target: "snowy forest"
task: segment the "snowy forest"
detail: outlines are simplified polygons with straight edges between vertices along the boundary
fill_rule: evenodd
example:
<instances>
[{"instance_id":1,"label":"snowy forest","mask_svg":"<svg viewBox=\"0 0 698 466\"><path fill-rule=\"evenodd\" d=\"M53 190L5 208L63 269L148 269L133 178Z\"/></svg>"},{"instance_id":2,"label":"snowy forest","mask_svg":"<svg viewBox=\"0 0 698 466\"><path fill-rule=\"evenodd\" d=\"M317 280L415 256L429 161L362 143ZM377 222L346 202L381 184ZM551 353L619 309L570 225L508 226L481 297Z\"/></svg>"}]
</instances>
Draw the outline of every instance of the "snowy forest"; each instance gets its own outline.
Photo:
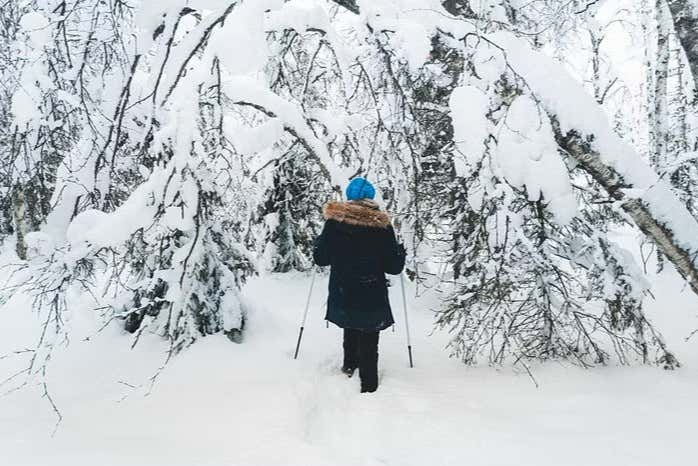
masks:
<instances>
[{"instance_id":1,"label":"snowy forest","mask_svg":"<svg viewBox=\"0 0 698 466\"><path fill-rule=\"evenodd\" d=\"M698 376L698 262L698 0L6 0L0 5L0 445L20 464L83 464L124 464L126 456L103 446L118 441L143 465L404 464L534 464L534 453L545 444L545 430L530 433L498 456L488 456L499 431L514 436L534 413L577 426L553 448L549 464L688 465L690 417L698 414L694 392ZM339 341L322 319L327 271L313 264L313 245L323 226L323 204L344 198L344 187L356 175L370 179L408 255L404 274L415 325L415 370L406 369L398 278L391 278L391 299L398 324L381 336L384 391L364 402L334 373ZM461 442L455 433L475 436L467 422L494 423L484 406L532 405L531 411L501 411L491 437ZM422 448L397 438L414 417L439 415ZM139 422L160 417L183 420L156 441L136 440ZM291 354L306 298L318 330L309 330L297 364ZM636 439L621 448L598 440L618 422ZM630 413L649 399L654 407L642 432ZM577 458L562 459L575 440L597 445ZM212 432L210 446L198 424L219 408ZM80 424L104 423L107 411L114 421L108 434ZM395 416L378 434L364 427L385 416ZM277 436L266 455L250 446ZM288 432L311 417L301 441ZM427 378L454 402L441 405ZM355 453L332 453L350 436ZM47 443L30 456L25 449L39 436ZM292 393L276 401L273 387L286 384ZM226 423L248 425L228 439ZM103 444L86 454L80 444ZM569 399L577 388L593 394ZM88 409L107 397L108 408ZM654 424L674 425L669 431L654 430ZM177 388L191 378L201 385ZM295 414L295 404L314 406ZM264 386L261 373L277 381ZM670 455L662 442L678 445ZM673 416L661 410L669 402Z\"/></svg>"}]
</instances>

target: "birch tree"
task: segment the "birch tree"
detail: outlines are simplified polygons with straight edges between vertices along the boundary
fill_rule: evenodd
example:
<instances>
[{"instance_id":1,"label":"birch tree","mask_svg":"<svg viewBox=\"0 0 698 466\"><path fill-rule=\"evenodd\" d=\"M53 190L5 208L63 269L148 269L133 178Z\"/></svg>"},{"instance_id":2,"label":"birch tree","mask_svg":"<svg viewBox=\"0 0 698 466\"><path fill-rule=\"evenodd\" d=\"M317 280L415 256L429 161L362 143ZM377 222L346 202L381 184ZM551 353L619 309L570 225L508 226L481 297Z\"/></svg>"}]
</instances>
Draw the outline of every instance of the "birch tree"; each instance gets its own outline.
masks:
<instances>
[{"instance_id":1,"label":"birch tree","mask_svg":"<svg viewBox=\"0 0 698 466\"><path fill-rule=\"evenodd\" d=\"M650 159L653 166L659 171L668 165L668 157L670 133L669 114L669 91L670 51L671 20L670 13L666 6L664 0L656 0L655 11L657 30L656 57L654 71L654 91L653 95L654 103L653 111L651 115L654 146Z\"/></svg>"},{"instance_id":2,"label":"birch tree","mask_svg":"<svg viewBox=\"0 0 698 466\"><path fill-rule=\"evenodd\" d=\"M698 5L692 0L666 0L667 5L672 14L674 27L678 36L680 42L686 54L691 72L693 76L694 82L698 82Z\"/></svg>"}]
</instances>

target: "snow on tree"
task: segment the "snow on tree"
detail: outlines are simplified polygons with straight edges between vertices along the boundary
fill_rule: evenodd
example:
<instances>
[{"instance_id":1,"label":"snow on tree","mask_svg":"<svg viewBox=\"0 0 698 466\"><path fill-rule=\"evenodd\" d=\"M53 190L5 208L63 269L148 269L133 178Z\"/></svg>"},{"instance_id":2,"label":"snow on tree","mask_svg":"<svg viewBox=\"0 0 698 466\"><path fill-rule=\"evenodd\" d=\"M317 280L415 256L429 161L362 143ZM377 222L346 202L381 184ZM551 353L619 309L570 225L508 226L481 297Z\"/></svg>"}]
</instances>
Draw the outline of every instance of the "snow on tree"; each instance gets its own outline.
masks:
<instances>
[{"instance_id":1,"label":"snow on tree","mask_svg":"<svg viewBox=\"0 0 698 466\"><path fill-rule=\"evenodd\" d=\"M7 83L2 101L3 109L3 164L2 173L4 189L2 204L7 207L12 203L12 214L5 214L12 219L17 242L16 249L20 257L26 257L26 234L38 230L53 207L51 197L62 162L70 158L82 126L91 125L95 132L102 123L96 103L101 97L93 88L95 84L86 77L97 70L104 70L104 77L109 78L108 68L122 31L113 28L113 21L119 21L124 14L123 8L114 8L110 17L105 14L109 9L104 5L94 5L92 11L78 3L68 14L67 4L56 2L52 10L41 8L42 2L10 2L2 12L2 31L0 39L6 52L2 57L3 81Z\"/></svg>"},{"instance_id":2,"label":"snow on tree","mask_svg":"<svg viewBox=\"0 0 698 466\"><path fill-rule=\"evenodd\" d=\"M480 46L485 50L478 59L483 63L483 71L479 72L475 64L473 74L484 92L491 92L496 100L490 108L478 108L473 113L481 115L479 124L474 124L472 115L466 116L469 123L466 134L459 136L457 128L455 140L471 140L470 148L461 149L473 160L478 160L479 153L467 153L483 134L481 128L486 128L493 123L496 129L498 121L491 121L495 109L502 109L502 113L513 110L517 115L518 102L527 95L534 105L521 105L531 109L513 123L513 134L524 134L512 147L523 149L524 157L512 159L511 147L504 146L503 153L509 156L497 159L500 172L494 175L505 180L507 185L519 188L532 201L544 202L547 213L556 217L556 221L564 226L575 215L570 210L570 191L564 187L567 174L552 167L564 165L557 151L558 146L566 149L573 165L583 168L591 177L593 182L599 184L614 196L611 201L625 198L626 194L613 186L618 177L614 170L622 169L622 175L632 179L631 185L648 188L658 179L634 154L615 137L607 126L606 119L596 104L588 102L588 96L556 64L530 49L525 42L502 28L494 26L495 32L487 34L468 26L464 21L449 25L442 19L425 19L423 14L419 20L432 21L456 43L462 41L470 56L474 55L470 48ZM640 223L645 232L663 240L663 247L668 247L674 254L673 260L687 272L687 276L693 280L695 267L692 261L685 260L694 246L690 237L690 232L696 222L685 214L685 209L678 203L671 204L681 213L674 231L667 232L654 215L665 221L668 217L662 201L658 202L650 196L642 201L634 198L620 207ZM642 327L647 323L635 305L628 307L635 309L628 320L636 322L635 348L645 357L646 353ZM532 333L538 332L543 347L554 346L559 353L567 350L566 355L574 354L575 350L558 345L550 332L545 336L546 325L534 325ZM509 217L506 213L490 227L490 236L507 240L509 228L506 221ZM494 18L501 23L507 20L509 9L492 5L486 12L489 18ZM457 313L441 320L450 326L455 321L454 329L468 331L472 329L472 324L467 322L460 326ZM672 366L675 362L670 354L663 351L661 340L657 337L657 344L662 350L658 359ZM661 199L674 200L673 196L662 182L658 182L659 187L652 188L661 193ZM500 320L480 332L490 334L507 327ZM530 173L541 167L550 175L542 180ZM499 131L488 130L495 133L490 143L494 146L502 146ZM459 315L468 316L472 311L474 302L462 307ZM531 131L530 126L520 120L538 121L538 131ZM528 168L527 158L542 163L538 167ZM536 357L546 352L527 353L523 350L521 357ZM505 350L511 341L495 336ZM681 238L678 246L670 237L675 234ZM545 314L545 308L539 305L536 316ZM496 92L492 91L498 86L503 87L509 92ZM582 335L586 327L575 323L577 329ZM467 219L466 226L478 225L473 219ZM459 344L464 342L461 333L454 341ZM476 351L482 348L476 343L468 347ZM648 204L659 212L647 212ZM478 102L484 99L470 98L467 102ZM492 176L488 174L484 176L491 185ZM569 326L561 323L560 328L567 330ZM536 270L530 267L522 267L525 271ZM562 311L570 304L556 308ZM589 339L589 347L593 347L593 340ZM603 160L597 150L604 152ZM482 298L473 290L477 300ZM473 46L467 43L468 38L472 40ZM595 149L599 142L602 149ZM514 228L521 226L520 220ZM603 360L603 356L597 355L598 359ZM479 198L475 205L481 205ZM555 76L555 82L549 76ZM569 109L575 109L572 115ZM452 45L456 50L459 45ZM609 302L614 300L607 296ZM547 287L539 286L539 290Z\"/></svg>"},{"instance_id":3,"label":"snow on tree","mask_svg":"<svg viewBox=\"0 0 698 466\"><path fill-rule=\"evenodd\" d=\"M105 27L98 34L124 41L102 65L80 67L76 81L86 85L65 91L66 99L84 104L74 106L77 123L70 133L74 139L55 165L56 183L47 190L53 208L35 235L55 241L55 249L44 250L13 267L22 277L14 291L32 294L45 325L26 374L42 378L54 347L67 341L71 294L80 292L93 297L104 322L123 321L125 329L135 334L134 345L145 331L159 334L170 341L169 357L203 336L221 332L240 342L246 315L238 297L239 286L256 267L252 222L261 198L260 189L249 178L250 164L276 143L270 133L249 152L243 152L246 138L255 138L254 128L274 120L282 130L276 138L291 137L322 164L323 173L335 184L341 184L332 160L305 120L301 109L276 95L251 76L262 76L269 50L263 26L266 8L280 6L278 2L234 2L195 12L183 2L144 2L139 8L80 1L73 4L35 5L33 15L42 15L57 36L66 17L82 24L99 25L102 18L122 34L112 34ZM227 41L242 39L255 45L231 55ZM89 58L95 44L88 36L81 51L72 60ZM87 15L63 16L56 5ZM25 121L46 121L42 115L29 113ZM63 75L45 79L50 90ZM23 44L40 52L29 36Z\"/></svg>"},{"instance_id":4,"label":"snow on tree","mask_svg":"<svg viewBox=\"0 0 698 466\"><path fill-rule=\"evenodd\" d=\"M108 3L97 0L24 2L1 13L9 16L1 39L26 52L8 57L3 72L19 75L23 83L2 96L3 140L20 140L21 146L4 145L13 163L3 167L3 233L17 241L16 292L30 293L46 324L27 374L39 375L54 346L65 341L73 296L92 296L105 325L116 320L138 339L147 331L170 341L169 357L206 335L222 332L241 342L246 316L238 293L247 276L262 269L306 269L312 232L320 226L319 205L355 174L365 174L375 181L413 256L408 273L423 286L437 286L445 295L437 323L454 331L453 349L466 361L525 362L532 359L566 358L584 365L610 362L654 361L672 368L678 364L641 309L648 286L632 256L611 238L614 227L633 224L653 241L698 293L696 221L672 192L671 187L615 134L599 103L609 83L597 72L595 97L545 52L549 38L526 34L522 27L537 22L536 10L548 18L566 18L545 8L523 9L519 1L445 2L434 0L387 1L292 0ZM39 196L45 207L33 208Z\"/></svg>"}]
</instances>

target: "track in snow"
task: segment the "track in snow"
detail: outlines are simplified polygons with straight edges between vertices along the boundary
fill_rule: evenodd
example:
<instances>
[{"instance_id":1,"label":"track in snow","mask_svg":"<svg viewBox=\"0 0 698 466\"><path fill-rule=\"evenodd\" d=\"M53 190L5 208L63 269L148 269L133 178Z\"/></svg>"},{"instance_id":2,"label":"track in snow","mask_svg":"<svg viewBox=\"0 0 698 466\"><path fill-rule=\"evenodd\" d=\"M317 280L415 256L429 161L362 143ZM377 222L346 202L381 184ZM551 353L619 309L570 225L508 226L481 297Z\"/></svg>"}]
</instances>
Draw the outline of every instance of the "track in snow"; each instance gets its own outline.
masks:
<instances>
[{"instance_id":1,"label":"track in snow","mask_svg":"<svg viewBox=\"0 0 698 466\"><path fill-rule=\"evenodd\" d=\"M605 368L588 371L552 363L533 369L541 387L537 389L526 374L507 369L469 368L446 356L446 335L432 333L432 317L423 301L411 305L415 368L409 369L401 318L399 287L390 288L398 328L381 333L379 365L381 384L376 394L360 394L358 376L350 379L340 373L341 331L323 322L326 279L318 280L298 361L292 359L299 324L310 281L306 275L285 275L252 280L243 292L251 314L244 344L233 345L223 337L209 337L172 361L147 397L147 379L162 361L165 347L157 338L146 339L132 352L119 328L114 328L87 343L76 341L53 362L51 385L65 419L54 439L49 437L53 422L52 414L37 390L25 390L0 399L0 448L4 464L40 466L124 465L137 466L344 465L534 465L539 466L686 465L693 456L693 427L698 412L696 359L686 361L686 368L670 374L654 368ZM688 297L667 280L665 294L670 301L656 303L659 318ZM5 321L22 317L21 309L2 309ZM695 354L695 341L682 346L683 355ZM12 339L0 331L0 345Z\"/></svg>"}]
</instances>

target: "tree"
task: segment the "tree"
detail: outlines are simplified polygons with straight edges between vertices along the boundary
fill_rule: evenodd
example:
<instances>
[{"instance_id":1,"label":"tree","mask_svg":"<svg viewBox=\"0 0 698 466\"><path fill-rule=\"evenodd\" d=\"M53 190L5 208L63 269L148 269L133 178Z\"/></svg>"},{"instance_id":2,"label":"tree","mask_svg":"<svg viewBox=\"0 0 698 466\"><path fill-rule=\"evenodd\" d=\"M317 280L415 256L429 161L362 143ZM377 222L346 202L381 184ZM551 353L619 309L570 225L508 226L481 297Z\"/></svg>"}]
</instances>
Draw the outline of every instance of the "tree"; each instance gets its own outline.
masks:
<instances>
[{"instance_id":1,"label":"tree","mask_svg":"<svg viewBox=\"0 0 698 466\"><path fill-rule=\"evenodd\" d=\"M691 0L666 0L667 5L672 14L674 27L680 42L686 54L691 72L694 78L694 82L698 82L698 6Z\"/></svg>"},{"instance_id":2,"label":"tree","mask_svg":"<svg viewBox=\"0 0 698 466\"><path fill-rule=\"evenodd\" d=\"M535 144L566 149L571 163L590 174L590 190L602 198L603 176L579 159L594 149L592 144L581 151L570 151L571 143L561 134L574 135L575 129L561 129L558 111L563 108L579 108L579 100L584 101L585 114L600 125L596 128L602 137L612 137L596 104L587 103L585 93L565 77L565 93L549 94L550 84L534 71L555 69L555 76L565 76L557 67L529 50L523 41L503 32L505 25L489 23L492 33L486 28L473 32L459 32L459 42L442 23L439 30L452 55L459 56L471 84L458 93L463 95L455 99L454 86L443 90L446 96L451 95L451 115L456 130L453 138L460 154L454 153L453 145L436 153L447 160L449 151L455 163L456 175L463 182L440 189L427 183L412 199L424 201L424 193L434 199L434 204L449 207L433 217L434 222L414 232L433 230L431 241L454 241L453 248L444 250L445 261L453 266L454 291L440 319L442 325L451 326L456 333L453 344L466 361L473 361L479 351L490 348L490 361L501 361L513 352L517 361L540 357L578 357L582 363L605 362L606 355L586 328L607 329L607 336L624 346L626 329L635 332L628 349L639 352L646 360L648 349L644 334L652 334L654 341L661 349L658 360L673 368L676 362L640 311L642 288L625 257L603 240L604 231L596 226L620 214L586 207L590 219L596 218L596 223L561 229L555 223L565 226L571 195L552 186L528 185L516 171L503 172L487 167L506 163L498 153L511 154L515 146L506 151L501 132L507 130L531 136L540 130L543 141ZM563 287L570 279L565 270L580 266L573 251L561 252L559 244L566 231L571 236L568 245L588 244L592 260L600 269L589 268L578 290ZM600 270L618 270L613 280L621 291L609 296L586 296L579 290L590 289ZM606 313L599 316L583 315L592 321L587 325L579 318L564 319L594 299L606 300ZM483 20L508 18L517 11L505 8L499 11L489 10ZM549 118L548 131L520 125L525 121L537 121ZM555 245L555 252L547 253L544 247L548 237ZM410 211L409 222L424 223L424 219ZM524 112L511 123L508 112ZM390 31L399 36L399 25L391 24ZM555 167L557 155L544 155ZM457 102L468 102L467 108L459 111ZM409 100L405 108L419 108L415 102ZM516 325L517 318L524 317L525 326ZM630 299L625 305L618 302L619 296ZM515 303L530 305L523 312ZM564 289L557 291L551 283L560 284ZM569 341L585 341L582 347ZM626 167L633 176L636 167ZM560 179L560 171L549 178ZM595 138L583 136L590 144ZM473 335L488 336L483 341ZM529 258L537 258L532 264L525 260ZM438 81L452 83L452 78ZM627 286L636 290L629 294Z\"/></svg>"},{"instance_id":3,"label":"tree","mask_svg":"<svg viewBox=\"0 0 698 466\"><path fill-rule=\"evenodd\" d=\"M80 47L63 56L88 56L77 75L49 73L38 94L49 103L59 98L71 104L57 127L45 113L29 115L43 127L55 129L59 139L46 138L46 152L58 147L46 171L53 176L50 207L38 226L55 243L50 252L31 254L17 264L25 279L16 289L33 295L49 336L39 341L44 358L66 333L62 323L72 292L92 293L105 324L115 320L135 334L134 344L147 331L169 340L172 356L206 335L223 332L239 342L247 315L238 297L242 282L260 268L259 257L270 241L277 245L276 270L304 267L313 227L319 227L319 194L334 191L357 173L374 179L415 258L408 271L421 285L443 287L445 300L438 323L454 329L454 349L470 363L483 354L494 362L566 357L585 365L608 362L655 361L672 368L677 363L641 309L647 287L633 262L609 233L615 226L633 224L652 240L698 293L696 222L667 184L615 135L596 97L544 52L553 33L528 34L524 26L535 26L539 15L559 30L575 29L588 10L574 10L575 3L534 2L528 10L518 1L465 3L423 0L423 9L406 8L394 2L377 0L364 12L352 1L282 2L223 2L214 8L197 10L186 2L145 2L135 11L123 4L78 0L35 6L61 51L61 22L74 21ZM94 38L77 25L93 24ZM61 8L82 13L74 17L60 13ZM229 43L247 43L231 52Z\"/></svg>"}]
</instances>

